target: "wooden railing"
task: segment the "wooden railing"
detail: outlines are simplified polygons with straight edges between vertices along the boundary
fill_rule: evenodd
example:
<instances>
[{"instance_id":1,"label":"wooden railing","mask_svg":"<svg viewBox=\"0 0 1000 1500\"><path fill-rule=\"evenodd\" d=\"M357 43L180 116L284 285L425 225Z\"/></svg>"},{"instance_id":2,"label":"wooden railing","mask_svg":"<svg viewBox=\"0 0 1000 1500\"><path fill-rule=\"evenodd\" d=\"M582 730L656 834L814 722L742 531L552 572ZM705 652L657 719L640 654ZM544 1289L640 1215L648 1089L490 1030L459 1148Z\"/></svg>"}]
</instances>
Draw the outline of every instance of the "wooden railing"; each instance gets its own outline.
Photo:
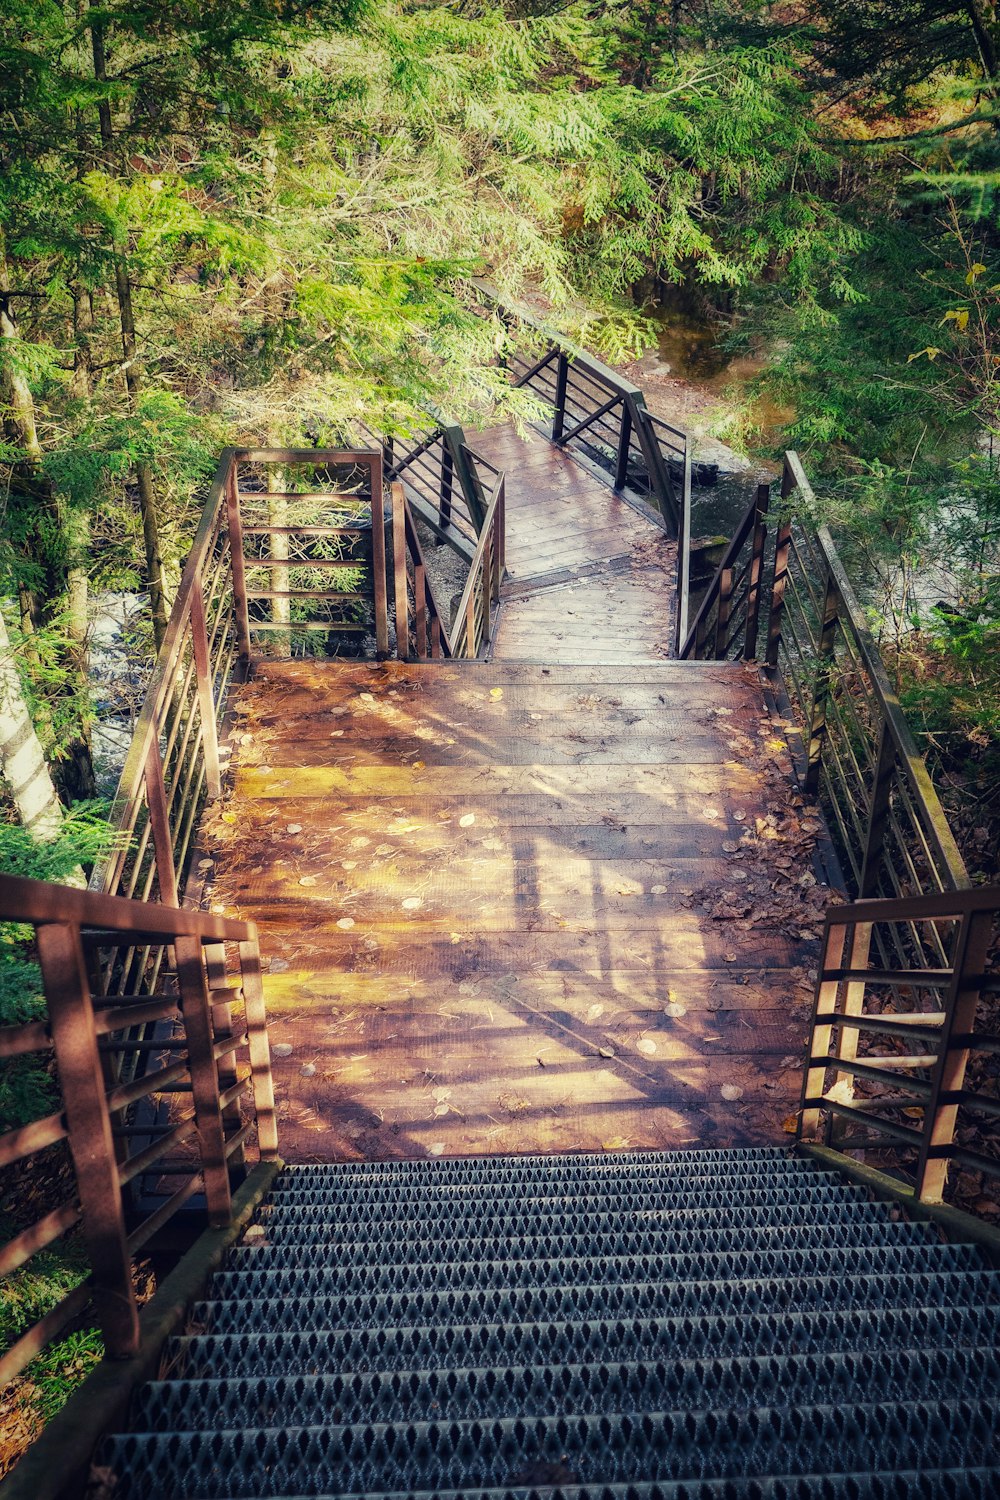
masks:
<instances>
[{"instance_id":1,"label":"wooden railing","mask_svg":"<svg viewBox=\"0 0 1000 1500\"><path fill-rule=\"evenodd\" d=\"M220 727L230 684L245 678L259 654L336 653L340 639L373 631L381 655L389 651L381 452L355 450L226 450L222 455L179 586L165 635L128 751L110 819L114 837L109 855L95 869L91 889L107 894L177 906L189 870L199 813L206 798L219 797L221 788ZM113 983L125 993L156 980L142 947L120 954Z\"/></svg>"},{"instance_id":2,"label":"wooden railing","mask_svg":"<svg viewBox=\"0 0 1000 1500\"><path fill-rule=\"evenodd\" d=\"M970 880L945 815L827 527L812 524L817 502L796 454L788 453L783 467L781 510L765 557L768 524L766 487L759 488L697 610L680 652L684 658L759 659L770 673L794 727L793 739L804 789L820 794L850 895L861 898L903 898L965 888ZM885 966L901 955L886 947L879 959ZM879 946L892 938L890 930L875 937Z\"/></svg>"},{"instance_id":3,"label":"wooden railing","mask_svg":"<svg viewBox=\"0 0 1000 1500\"><path fill-rule=\"evenodd\" d=\"M689 434L648 412L643 391L599 360L535 319L526 309L504 302L489 285L475 280L475 292L496 312L512 335L514 349L507 359L512 385L530 390L551 413L545 429L553 442L571 451L576 459L616 491L655 508L670 536L679 537L690 514L691 470Z\"/></svg>"},{"instance_id":4,"label":"wooden railing","mask_svg":"<svg viewBox=\"0 0 1000 1500\"><path fill-rule=\"evenodd\" d=\"M457 608L451 633L450 654L454 657L476 658L488 649L492 634L494 613L499 602L501 586L505 572L505 476L497 471L495 484L464 590Z\"/></svg>"},{"instance_id":5,"label":"wooden railing","mask_svg":"<svg viewBox=\"0 0 1000 1500\"><path fill-rule=\"evenodd\" d=\"M955 1188L948 1175L954 1165L975 1176L962 1195L968 1202L1000 1176L1000 1152L991 1130L1000 1114L997 1065L1000 1045L1000 886L892 901L869 900L831 908L827 914L802 1092L799 1139L834 1146L838 1151L865 1150L867 1163L886 1166L909 1182L917 1199L938 1204ZM887 966L878 954L901 954L900 959Z\"/></svg>"},{"instance_id":6,"label":"wooden railing","mask_svg":"<svg viewBox=\"0 0 1000 1500\"><path fill-rule=\"evenodd\" d=\"M0 1356L0 1384L12 1378L44 1347L92 1309L109 1357L128 1357L137 1349L138 1317L132 1270L135 1254L197 1193L202 1191L208 1224L218 1227L230 1222L232 1172L243 1168L251 1140L261 1161L277 1155L276 1121L255 925L149 902L135 902L36 881L0 877L0 920L33 925L48 1019L0 1029L0 1059L52 1059L61 1101L53 1112L0 1135L0 1166L8 1167L44 1156L50 1179L61 1182L58 1153L68 1147L75 1182L71 1198L52 1205L0 1249L0 1273L12 1273L64 1235L83 1234L90 1274ZM101 982L112 952L139 948L157 954L155 990L109 994ZM173 1182L156 1207L138 1215L129 1209L130 1185L149 1177ZM123 1083L110 1058L127 1051L142 1053L145 1066L138 1077ZM46 1178L34 1176L34 1194ZM148 1035L135 1040L140 1022Z\"/></svg>"},{"instance_id":7,"label":"wooden railing","mask_svg":"<svg viewBox=\"0 0 1000 1500\"><path fill-rule=\"evenodd\" d=\"M394 597L397 655L402 660L427 660L451 656L451 649L447 625L437 605L425 562L415 522L402 483L394 482L391 487L393 539Z\"/></svg>"},{"instance_id":8,"label":"wooden railing","mask_svg":"<svg viewBox=\"0 0 1000 1500\"><path fill-rule=\"evenodd\" d=\"M449 546L467 561L471 559L484 523L488 502L479 473L479 461L466 444L462 427L437 419L428 431L415 440L381 439L386 479L403 483L412 515L427 525L438 540Z\"/></svg>"}]
</instances>

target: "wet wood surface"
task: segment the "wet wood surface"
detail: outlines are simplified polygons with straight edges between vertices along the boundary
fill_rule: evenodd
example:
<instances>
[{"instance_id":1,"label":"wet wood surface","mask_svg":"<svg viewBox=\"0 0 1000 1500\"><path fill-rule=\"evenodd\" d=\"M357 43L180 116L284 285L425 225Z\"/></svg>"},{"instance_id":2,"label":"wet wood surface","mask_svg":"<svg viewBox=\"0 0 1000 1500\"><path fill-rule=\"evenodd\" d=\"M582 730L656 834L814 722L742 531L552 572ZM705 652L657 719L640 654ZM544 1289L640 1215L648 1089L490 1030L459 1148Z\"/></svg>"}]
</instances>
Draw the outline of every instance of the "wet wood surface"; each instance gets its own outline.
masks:
<instances>
[{"instance_id":1,"label":"wet wood surface","mask_svg":"<svg viewBox=\"0 0 1000 1500\"><path fill-rule=\"evenodd\" d=\"M752 671L733 665L642 661L575 664L553 654L552 663L270 663L242 690L235 717L233 794L210 818L203 843L213 851L215 903L260 925L284 1156L297 1161L780 1142L797 1097L823 891L810 872L822 826L792 785L787 747Z\"/></svg>"}]
</instances>

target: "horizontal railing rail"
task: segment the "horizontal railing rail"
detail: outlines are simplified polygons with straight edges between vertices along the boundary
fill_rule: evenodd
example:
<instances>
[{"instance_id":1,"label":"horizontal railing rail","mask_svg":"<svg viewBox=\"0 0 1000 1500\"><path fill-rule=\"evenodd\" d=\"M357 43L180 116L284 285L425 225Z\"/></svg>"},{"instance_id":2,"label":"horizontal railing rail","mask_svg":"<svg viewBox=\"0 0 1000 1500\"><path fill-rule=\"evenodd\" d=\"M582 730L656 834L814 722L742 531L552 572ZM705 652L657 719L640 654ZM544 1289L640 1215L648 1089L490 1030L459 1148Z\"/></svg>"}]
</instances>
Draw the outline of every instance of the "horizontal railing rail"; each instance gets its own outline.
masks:
<instances>
[{"instance_id":1,"label":"horizontal railing rail","mask_svg":"<svg viewBox=\"0 0 1000 1500\"><path fill-rule=\"evenodd\" d=\"M680 655L690 658L759 659L772 676L796 734L803 787L820 795L849 894L862 898L904 898L966 888L970 880L950 826L827 527L814 524L817 501L796 454L788 453L783 468L780 510L769 547L770 567L766 568L767 494L763 485L741 522L692 621ZM894 929L876 937L882 965L905 964L905 947Z\"/></svg>"},{"instance_id":2,"label":"horizontal railing rail","mask_svg":"<svg viewBox=\"0 0 1000 1500\"><path fill-rule=\"evenodd\" d=\"M81 1319L97 1321L109 1357L128 1358L139 1346L134 1270L136 1254L200 1191L208 1224L219 1228L231 1221L231 1174L242 1171L252 1145L261 1160L277 1159L276 1121L256 928L211 914L0 876L0 920L33 925L47 1019L0 1029L0 1056L6 1063L29 1056L46 1067L58 1096L49 1112L0 1135L0 1167L31 1163L38 1215L0 1249L0 1272L11 1275L66 1235L82 1235L90 1273L0 1353L0 1384L13 1378L43 1349ZM156 990L110 996L94 977L113 950L139 947L158 954ZM134 1209L129 1186L141 1176L168 1181L168 1191L144 1211ZM126 1083L111 1065L112 1056L138 1048L144 1053L145 1069ZM52 1150L69 1152L74 1191L63 1198L64 1179ZM141 1042L133 1039L139 1022L156 1032ZM135 1125L136 1110L151 1112L151 1120Z\"/></svg>"},{"instance_id":3,"label":"horizontal railing rail","mask_svg":"<svg viewBox=\"0 0 1000 1500\"><path fill-rule=\"evenodd\" d=\"M505 574L505 475L497 472L483 527L470 567L469 574L457 608L451 632L450 654L454 657L477 658L488 649L492 636L494 615L500 599L500 590Z\"/></svg>"},{"instance_id":4,"label":"horizontal railing rail","mask_svg":"<svg viewBox=\"0 0 1000 1500\"><path fill-rule=\"evenodd\" d=\"M554 443L565 448L615 490L654 507L670 536L679 537L690 514L691 468L690 438L686 432L649 412L642 390L587 352L544 325L525 309L506 302L488 284L474 279L472 286L484 303L494 309L513 337L514 349L508 356L508 371L513 386L528 389L552 414L546 430Z\"/></svg>"},{"instance_id":5,"label":"horizontal railing rail","mask_svg":"<svg viewBox=\"0 0 1000 1500\"><path fill-rule=\"evenodd\" d=\"M996 1130L1000 1109L996 1064L1000 1046L1000 887L952 891L907 899L867 900L830 908L826 919L803 1084L798 1130L799 1140L829 1145L842 1152L863 1149L867 1161L885 1165L908 1182L919 1200L938 1204L956 1192L950 1168L962 1168L965 1200L972 1201L1000 1177ZM904 961L886 964L880 954L903 953Z\"/></svg>"}]
</instances>

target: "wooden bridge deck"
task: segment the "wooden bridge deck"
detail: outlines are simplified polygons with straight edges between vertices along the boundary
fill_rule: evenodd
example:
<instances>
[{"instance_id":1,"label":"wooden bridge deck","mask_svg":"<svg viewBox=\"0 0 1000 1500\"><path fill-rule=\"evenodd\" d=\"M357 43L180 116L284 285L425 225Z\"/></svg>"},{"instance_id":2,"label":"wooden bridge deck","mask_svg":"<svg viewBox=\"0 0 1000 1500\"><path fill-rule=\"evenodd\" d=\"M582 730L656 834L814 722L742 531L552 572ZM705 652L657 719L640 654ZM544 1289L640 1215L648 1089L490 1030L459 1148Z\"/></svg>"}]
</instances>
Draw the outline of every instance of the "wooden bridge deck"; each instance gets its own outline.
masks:
<instances>
[{"instance_id":1,"label":"wooden bridge deck","mask_svg":"<svg viewBox=\"0 0 1000 1500\"><path fill-rule=\"evenodd\" d=\"M503 607L492 654L496 660L566 663L614 664L664 659L670 655L676 548L659 527L589 474L571 455L535 434L521 438L507 426L473 434L470 443L507 475L507 579L503 587Z\"/></svg>"},{"instance_id":2,"label":"wooden bridge deck","mask_svg":"<svg viewBox=\"0 0 1000 1500\"><path fill-rule=\"evenodd\" d=\"M284 1154L293 1161L782 1141L782 1123L795 1109L824 891L806 874L821 825L791 786L789 755L754 672L737 665L665 661L671 608L660 532L540 439L537 452L512 464L508 526L509 576L493 662L268 664L240 694L233 794L210 826L216 902L260 923ZM511 462L513 434L487 434L476 441L494 461Z\"/></svg>"}]
</instances>

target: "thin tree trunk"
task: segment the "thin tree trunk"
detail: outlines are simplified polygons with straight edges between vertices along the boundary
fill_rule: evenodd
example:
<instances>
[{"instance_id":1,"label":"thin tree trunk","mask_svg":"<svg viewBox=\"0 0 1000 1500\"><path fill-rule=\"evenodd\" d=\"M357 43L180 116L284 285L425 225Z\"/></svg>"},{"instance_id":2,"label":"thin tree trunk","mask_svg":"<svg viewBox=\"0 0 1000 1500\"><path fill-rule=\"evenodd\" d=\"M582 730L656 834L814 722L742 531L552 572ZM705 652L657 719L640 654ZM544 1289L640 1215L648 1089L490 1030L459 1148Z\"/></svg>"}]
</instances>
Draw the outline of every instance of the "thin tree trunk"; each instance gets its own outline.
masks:
<instances>
[{"instance_id":1,"label":"thin tree trunk","mask_svg":"<svg viewBox=\"0 0 1000 1500\"><path fill-rule=\"evenodd\" d=\"M166 590L160 540L160 518L152 470L149 464L139 461L135 467L142 519L147 581L155 644L158 651L166 632L167 622ZM131 410L136 409L142 385L142 373L137 356L132 290L126 262L122 255L115 254L115 284L119 310L125 379ZM90 28L95 79L102 83L107 81L106 54L103 27L95 23ZM114 133L110 105L106 98L98 103L101 139L105 154L110 159L114 146Z\"/></svg>"}]
</instances>

